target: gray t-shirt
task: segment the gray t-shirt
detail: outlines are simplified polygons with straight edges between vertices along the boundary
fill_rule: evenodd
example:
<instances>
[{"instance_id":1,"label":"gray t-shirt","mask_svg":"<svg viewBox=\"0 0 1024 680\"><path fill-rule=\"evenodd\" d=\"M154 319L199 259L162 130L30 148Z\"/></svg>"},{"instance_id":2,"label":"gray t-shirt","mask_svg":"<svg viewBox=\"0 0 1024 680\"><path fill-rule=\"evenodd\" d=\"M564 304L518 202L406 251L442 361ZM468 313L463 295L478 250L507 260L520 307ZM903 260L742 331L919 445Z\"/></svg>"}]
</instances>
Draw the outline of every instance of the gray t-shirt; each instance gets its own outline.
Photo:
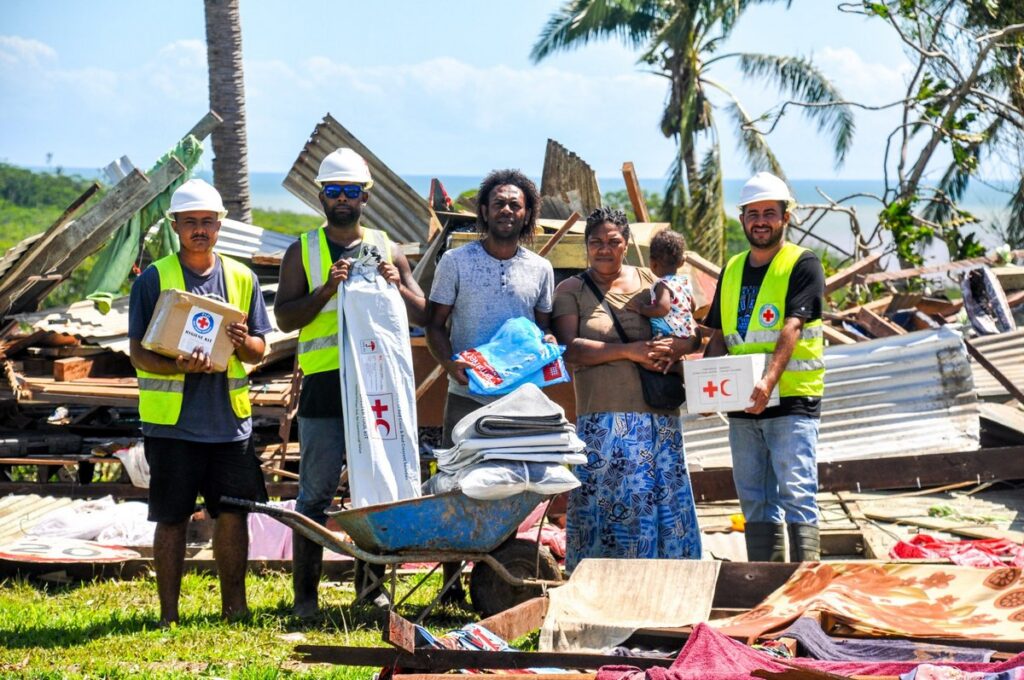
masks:
<instances>
[{"instance_id":1,"label":"gray t-shirt","mask_svg":"<svg viewBox=\"0 0 1024 680\"><path fill-rule=\"evenodd\" d=\"M450 339L454 354L487 343L506 320L521 316L535 321L535 310L545 313L552 311L554 282L552 265L549 261L520 246L512 259L500 260L489 255L480 241L476 241L446 252L437 265L430 296L432 302L453 307L450 318ZM472 394L449 377L449 392L486 402L487 398Z\"/></svg>"},{"instance_id":2,"label":"gray t-shirt","mask_svg":"<svg viewBox=\"0 0 1024 680\"><path fill-rule=\"evenodd\" d=\"M251 433L251 418L239 419L233 411L228 398L227 377L225 372L205 374L201 373L185 374L182 410L177 423L173 426L142 423L143 435L201 442L224 442L245 440ZM159 274L154 266L150 266L133 282L129 302L129 337L140 340L144 337L160 294ZM222 266L219 257L212 271L206 276L199 276L187 267L182 266L184 282L187 292L226 301L227 297ZM256 275L252 273L253 295L247 314L248 333L261 338L273 331Z\"/></svg>"}]
</instances>

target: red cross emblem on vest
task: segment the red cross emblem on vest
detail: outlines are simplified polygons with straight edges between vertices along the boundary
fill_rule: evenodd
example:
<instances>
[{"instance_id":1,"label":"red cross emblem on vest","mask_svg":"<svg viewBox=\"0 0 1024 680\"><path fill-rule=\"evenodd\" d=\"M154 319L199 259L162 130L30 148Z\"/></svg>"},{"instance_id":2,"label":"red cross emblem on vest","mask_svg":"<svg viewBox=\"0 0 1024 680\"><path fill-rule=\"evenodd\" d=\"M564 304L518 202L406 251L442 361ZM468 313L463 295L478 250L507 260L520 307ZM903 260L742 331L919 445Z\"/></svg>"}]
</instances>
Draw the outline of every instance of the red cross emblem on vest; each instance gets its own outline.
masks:
<instances>
[{"instance_id":1,"label":"red cross emblem on vest","mask_svg":"<svg viewBox=\"0 0 1024 680\"><path fill-rule=\"evenodd\" d=\"M769 303L762 305L762 306L759 312L759 318L760 322L763 327L771 327L776 323L780 316L778 308L774 304Z\"/></svg>"}]
</instances>

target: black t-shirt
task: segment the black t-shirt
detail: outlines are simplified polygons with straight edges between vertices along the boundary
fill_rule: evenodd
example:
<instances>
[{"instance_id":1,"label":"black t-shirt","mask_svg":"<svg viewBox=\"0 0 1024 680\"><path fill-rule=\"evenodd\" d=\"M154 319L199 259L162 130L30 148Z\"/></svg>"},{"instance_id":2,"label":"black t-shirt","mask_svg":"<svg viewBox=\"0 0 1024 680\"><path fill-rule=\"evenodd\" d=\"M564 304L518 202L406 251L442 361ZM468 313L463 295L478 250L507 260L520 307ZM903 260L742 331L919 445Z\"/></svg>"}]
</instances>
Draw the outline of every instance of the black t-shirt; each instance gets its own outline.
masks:
<instances>
[{"instance_id":1,"label":"black t-shirt","mask_svg":"<svg viewBox=\"0 0 1024 680\"><path fill-rule=\"evenodd\" d=\"M791 273L784 308L781 312L784 318L794 317L809 321L821 319L822 315L825 279L824 272L816 255L811 251L806 251L800 256ZM744 264L739 302L737 326L738 332L745 337L759 290L770 264L759 267L752 267L748 256ZM820 417L821 399L817 397L780 397L780 405L769 408L757 415L740 412L728 413L730 417L754 419L796 415ZM707 327L720 330L722 326L721 315L721 285L719 285L704 323Z\"/></svg>"},{"instance_id":2,"label":"black t-shirt","mask_svg":"<svg viewBox=\"0 0 1024 680\"><path fill-rule=\"evenodd\" d=\"M304 376L302 382L297 415L301 417L314 418L339 418L342 414L340 370L331 370ZM363 241L357 242L347 249L329 240L327 241L332 262L345 258L356 258ZM326 304L336 304L333 300Z\"/></svg>"}]
</instances>

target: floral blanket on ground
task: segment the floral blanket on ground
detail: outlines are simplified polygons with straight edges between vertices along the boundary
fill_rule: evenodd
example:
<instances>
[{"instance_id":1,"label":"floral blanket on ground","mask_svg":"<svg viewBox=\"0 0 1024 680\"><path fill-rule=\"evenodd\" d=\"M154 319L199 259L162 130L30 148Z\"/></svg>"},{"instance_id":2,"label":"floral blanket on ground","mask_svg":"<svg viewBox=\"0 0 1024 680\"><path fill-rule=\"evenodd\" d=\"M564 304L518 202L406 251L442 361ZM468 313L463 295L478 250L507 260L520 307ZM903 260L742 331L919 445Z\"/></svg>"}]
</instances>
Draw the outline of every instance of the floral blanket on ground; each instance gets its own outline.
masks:
<instances>
[{"instance_id":1,"label":"floral blanket on ground","mask_svg":"<svg viewBox=\"0 0 1024 680\"><path fill-rule=\"evenodd\" d=\"M752 638L787 625L806 612L816 610L825 612L862 634L873 636L902 636L914 638L983 639L1024 642L1024 582L1021 568L1010 567L998 569L943 565L849 562L803 563L784 585L770 595L757 607L741 615L709 622L726 635Z\"/></svg>"}]
</instances>

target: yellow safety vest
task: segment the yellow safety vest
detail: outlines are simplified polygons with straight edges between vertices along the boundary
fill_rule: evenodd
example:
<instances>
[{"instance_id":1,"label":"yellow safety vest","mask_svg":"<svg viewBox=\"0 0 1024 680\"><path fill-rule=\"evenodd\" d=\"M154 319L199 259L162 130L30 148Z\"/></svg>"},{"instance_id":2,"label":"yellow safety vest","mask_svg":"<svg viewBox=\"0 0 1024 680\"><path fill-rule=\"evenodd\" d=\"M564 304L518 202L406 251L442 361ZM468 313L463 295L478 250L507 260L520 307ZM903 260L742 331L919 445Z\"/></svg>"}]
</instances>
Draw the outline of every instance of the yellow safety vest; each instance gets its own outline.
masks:
<instances>
[{"instance_id":1,"label":"yellow safety vest","mask_svg":"<svg viewBox=\"0 0 1024 680\"><path fill-rule=\"evenodd\" d=\"M182 409L185 373L167 374L158 374L136 369L139 391L139 411L142 422L163 425L175 425L178 421ZM250 307L253 293L252 274L246 266L227 257L219 256L223 270L228 300L231 305L247 311ZM249 382L246 371L235 353L228 359L227 374L229 400L236 416L243 419L250 417ZM176 253L152 263L159 275L161 291L169 289L185 290L184 274Z\"/></svg>"},{"instance_id":2,"label":"yellow safety vest","mask_svg":"<svg viewBox=\"0 0 1024 680\"><path fill-rule=\"evenodd\" d=\"M785 316L785 304L791 272L799 258L806 249L787 242L774 257L760 287L745 336L738 333L738 308L744 265L750 251L734 256L728 261L722 279L721 312L722 328L729 355L737 355L773 352L780 335ZM782 397L794 396L817 397L823 394L824 386L823 335L821 319L805 322L791 358L779 381L779 392Z\"/></svg>"},{"instance_id":3,"label":"yellow safety vest","mask_svg":"<svg viewBox=\"0 0 1024 680\"><path fill-rule=\"evenodd\" d=\"M311 323L301 328L298 341L298 361L304 376L339 369L337 306L335 302L336 294L323 307ZM332 263L325 227L300 235L302 259L310 294L327 280ZM359 256L363 255L369 246L376 246L388 263L392 262L390 239L385 232L361 226L362 241Z\"/></svg>"}]
</instances>

